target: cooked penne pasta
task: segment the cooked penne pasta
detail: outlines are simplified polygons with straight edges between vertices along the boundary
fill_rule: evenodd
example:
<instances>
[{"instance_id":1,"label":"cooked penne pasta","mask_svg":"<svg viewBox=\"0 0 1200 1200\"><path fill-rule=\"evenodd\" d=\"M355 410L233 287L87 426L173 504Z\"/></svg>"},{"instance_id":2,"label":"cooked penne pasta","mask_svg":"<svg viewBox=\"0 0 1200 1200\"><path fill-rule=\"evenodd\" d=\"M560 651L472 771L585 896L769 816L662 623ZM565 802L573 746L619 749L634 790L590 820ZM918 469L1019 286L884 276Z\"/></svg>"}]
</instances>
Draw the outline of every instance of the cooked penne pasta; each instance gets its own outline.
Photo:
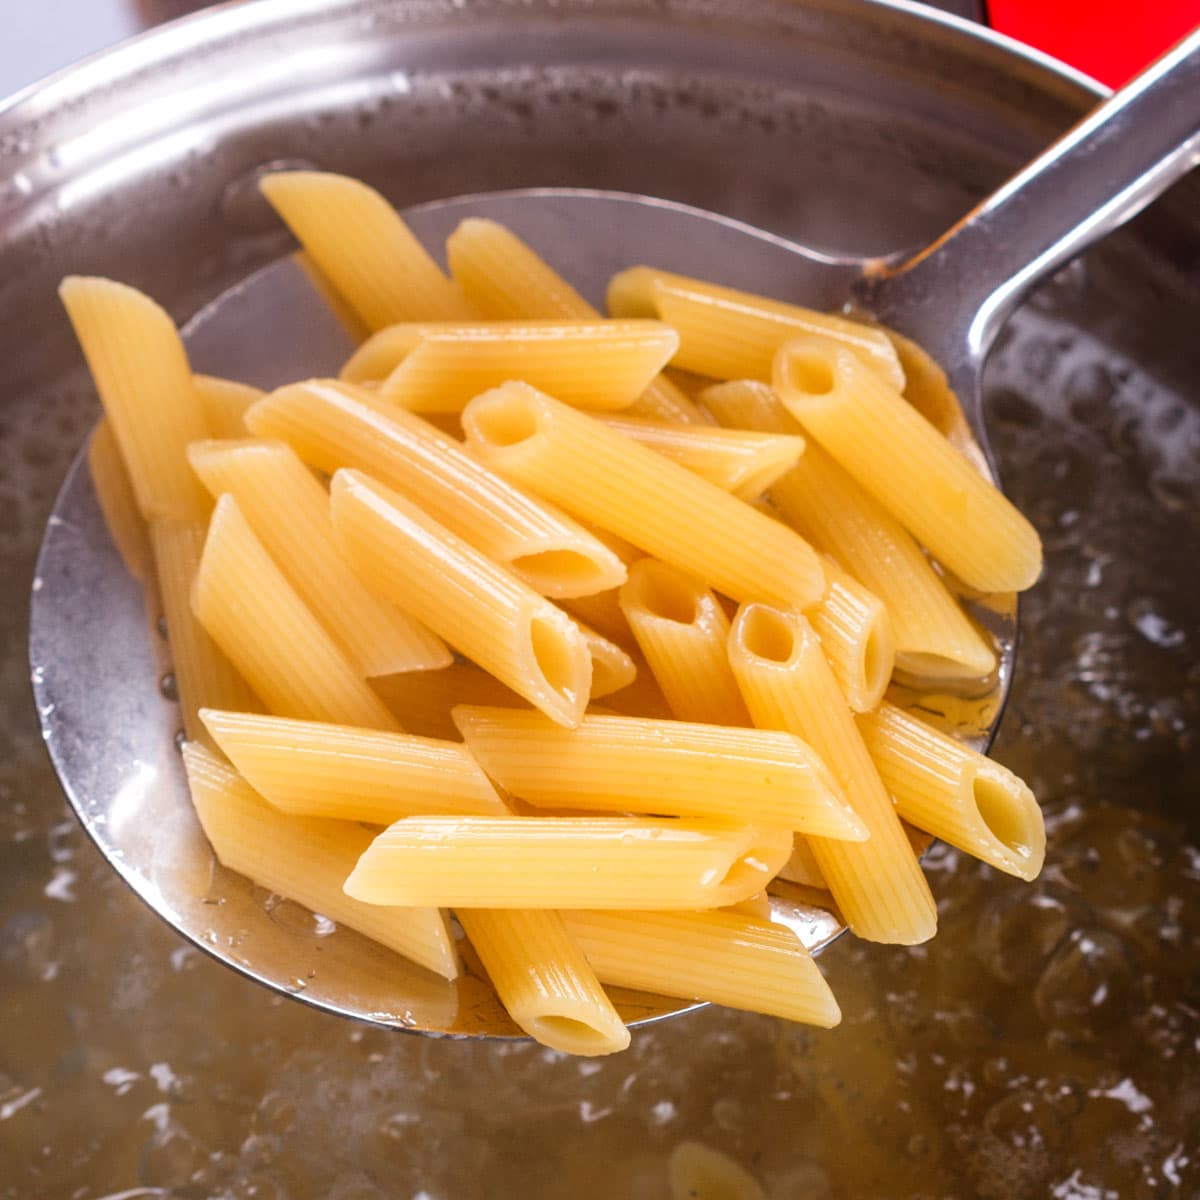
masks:
<instances>
[{"instance_id":1,"label":"cooked penne pasta","mask_svg":"<svg viewBox=\"0 0 1200 1200\"><path fill-rule=\"evenodd\" d=\"M615 554L578 524L516 488L467 454L460 444L419 417L388 404L358 387L333 381L311 381L282 388L254 407L247 420L256 434L286 440L305 462L331 474L342 466L363 470L421 507L434 519L486 556L506 566L537 591L558 598L586 594L618 586L625 578L624 566Z\"/></svg>"},{"instance_id":2,"label":"cooked penne pasta","mask_svg":"<svg viewBox=\"0 0 1200 1200\"><path fill-rule=\"evenodd\" d=\"M224 494L217 503L193 586L190 604L200 623L274 715L391 730L398 729L397 723L357 670L297 594L249 526L234 497Z\"/></svg>"},{"instance_id":3,"label":"cooked penne pasta","mask_svg":"<svg viewBox=\"0 0 1200 1200\"><path fill-rule=\"evenodd\" d=\"M332 481L332 512L337 543L354 568L381 594L404 606L468 657L562 725L578 724L590 695L592 668L585 637L571 618L401 496L359 472L340 469Z\"/></svg>"},{"instance_id":4,"label":"cooked penne pasta","mask_svg":"<svg viewBox=\"0 0 1200 1200\"><path fill-rule=\"evenodd\" d=\"M458 955L443 912L431 907L390 908L361 903L344 894L342 883L375 835L351 822L287 816L268 805L235 771L198 745L187 744L183 752L193 801L202 827L221 865L364 935L450 980L459 974Z\"/></svg>"},{"instance_id":5,"label":"cooked penne pasta","mask_svg":"<svg viewBox=\"0 0 1200 1200\"><path fill-rule=\"evenodd\" d=\"M425 413L458 413L473 396L509 380L521 379L578 408L612 411L628 408L645 390L678 347L678 338L670 327L656 321L552 321L525 320L433 325L396 325L380 331L351 358L342 371L342 378L351 382L379 381L379 396L410 411Z\"/></svg>"},{"instance_id":6,"label":"cooked penne pasta","mask_svg":"<svg viewBox=\"0 0 1200 1200\"><path fill-rule=\"evenodd\" d=\"M730 662L754 720L762 728L788 730L804 738L823 759L870 832L869 840L855 844L812 837L808 843L841 913L852 931L866 940L908 944L923 942L936 932L936 910L929 888L889 797L823 655L819 639L803 616L758 604L743 606L734 622L730 640Z\"/></svg>"},{"instance_id":7,"label":"cooked penne pasta","mask_svg":"<svg viewBox=\"0 0 1200 1200\"><path fill-rule=\"evenodd\" d=\"M517 1025L537 1041L561 1052L586 1056L602 1055L626 1049L631 1037L582 952L570 934L560 914L552 910L494 910L467 908L458 911L458 918L484 966L504 1006Z\"/></svg>"},{"instance_id":8,"label":"cooked penne pasta","mask_svg":"<svg viewBox=\"0 0 1200 1200\"><path fill-rule=\"evenodd\" d=\"M1011 771L887 702L874 711L858 717L859 730L902 819L1009 874L1028 881L1038 876L1044 862L1046 837L1042 813L1031 790Z\"/></svg>"},{"instance_id":9,"label":"cooked penne pasta","mask_svg":"<svg viewBox=\"0 0 1200 1200\"><path fill-rule=\"evenodd\" d=\"M459 706L452 713L469 749L487 773L511 793L539 807L716 818L853 840L864 839L868 830L851 811L822 761L798 738L785 733L619 716L586 716L575 730L564 730L537 713L512 709Z\"/></svg>"},{"instance_id":10,"label":"cooked penne pasta","mask_svg":"<svg viewBox=\"0 0 1200 1200\"><path fill-rule=\"evenodd\" d=\"M779 478L794 466L804 450L804 438L797 436L764 433L699 425L680 425L632 417L604 417L609 427L673 460L706 480L744 500L754 501Z\"/></svg>"},{"instance_id":11,"label":"cooked penne pasta","mask_svg":"<svg viewBox=\"0 0 1200 1200\"><path fill-rule=\"evenodd\" d=\"M556 817L408 817L378 835L345 882L346 894L368 903L418 905L441 903L454 908L548 908L691 909L726 906L758 893L790 854L791 836L785 831L710 820L627 817Z\"/></svg>"},{"instance_id":12,"label":"cooked penne pasta","mask_svg":"<svg viewBox=\"0 0 1200 1200\"><path fill-rule=\"evenodd\" d=\"M632 658L620 646L606 638L577 619L576 623L584 637L592 666L592 681L590 698L594 700L625 688L635 681L638 669Z\"/></svg>"},{"instance_id":13,"label":"cooked penne pasta","mask_svg":"<svg viewBox=\"0 0 1200 1200\"><path fill-rule=\"evenodd\" d=\"M205 523L160 520L150 523L150 538L170 650L175 687L187 739L213 747L214 743L199 716L201 707L216 706L257 713L262 707L256 695L192 613L190 599L205 543L206 529Z\"/></svg>"},{"instance_id":14,"label":"cooked penne pasta","mask_svg":"<svg viewBox=\"0 0 1200 1200\"><path fill-rule=\"evenodd\" d=\"M733 598L772 600L788 606L804 607L821 597L826 586L820 562L810 546L798 535L676 464L582 414L522 384L513 383L475 398L462 413L468 445L488 464L580 518L610 529L648 553L700 577Z\"/></svg>"},{"instance_id":15,"label":"cooked penne pasta","mask_svg":"<svg viewBox=\"0 0 1200 1200\"><path fill-rule=\"evenodd\" d=\"M453 658L443 642L416 620L375 596L342 559L334 542L328 493L291 449L280 441L248 440L194 442L188 449L188 461L215 499L224 493L234 496L243 515L298 595L364 676L379 676L405 671L433 669L449 665Z\"/></svg>"},{"instance_id":16,"label":"cooked penne pasta","mask_svg":"<svg viewBox=\"0 0 1200 1200\"><path fill-rule=\"evenodd\" d=\"M185 350L172 320L162 308L136 289L103 278L72 276L62 281L58 291L75 331L120 451L143 519L203 519L210 506L204 492L184 463L186 444L209 436Z\"/></svg>"},{"instance_id":17,"label":"cooked penne pasta","mask_svg":"<svg viewBox=\"0 0 1200 1200\"><path fill-rule=\"evenodd\" d=\"M519 238L503 226L487 219L464 219L447 240L447 254L452 276L479 312L488 319L563 319L590 320L603 316ZM683 423L704 422L703 415L683 392L663 375L653 380L629 411L637 415Z\"/></svg>"},{"instance_id":18,"label":"cooked penne pasta","mask_svg":"<svg viewBox=\"0 0 1200 1200\"><path fill-rule=\"evenodd\" d=\"M696 578L654 559L642 559L629 568L629 578L619 591L621 609L674 716L681 721L745 727L752 724L729 664L727 646L730 621L715 594Z\"/></svg>"},{"instance_id":19,"label":"cooked penne pasta","mask_svg":"<svg viewBox=\"0 0 1200 1200\"><path fill-rule=\"evenodd\" d=\"M346 176L314 171L283 171L262 176L260 189L325 277L372 331L403 321L472 319L474 314L459 289L444 274L388 201L368 185Z\"/></svg>"},{"instance_id":20,"label":"cooked penne pasta","mask_svg":"<svg viewBox=\"0 0 1200 1200\"><path fill-rule=\"evenodd\" d=\"M409 815L505 815L508 810L476 761L460 743L354 727L206 708L199 714L212 739L259 795L273 806L292 815L334 818L384 826Z\"/></svg>"},{"instance_id":21,"label":"cooked penne pasta","mask_svg":"<svg viewBox=\"0 0 1200 1200\"><path fill-rule=\"evenodd\" d=\"M266 394L259 388L222 378L197 374L192 379L201 404L210 437L220 439L246 438L250 434L245 422L245 414L249 408Z\"/></svg>"},{"instance_id":22,"label":"cooked penne pasta","mask_svg":"<svg viewBox=\"0 0 1200 1200\"><path fill-rule=\"evenodd\" d=\"M986 592L1020 591L1032 586L1041 571L1042 555L1040 539L1027 518L963 456L956 450L888 384L851 353L820 338L806 338L787 343L777 355L772 383L784 404L808 432L866 489L891 511L940 562L970 586Z\"/></svg>"},{"instance_id":23,"label":"cooked penne pasta","mask_svg":"<svg viewBox=\"0 0 1200 1200\"><path fill-rule=\"evenodd\" d=\"M609 311L616 317L658 317L677 329L682 343L672 365L719 379L771 379L774 354L785 342L803 335L819 335L845 348L898 389L905 383L895 349L882 330L832 314L824 313L641 265L618 273L610 282L607 299Z\"/></svg>"},{"instance_id":24,"label":"cooked penne pasta","mask_svg":"<svg viewBox=\"0 0 1200 1200\"><path fill-rule=\"evenodd\" d=\"M770 489L770 498L783 517L817 548L835 557L850 573L882 600L890 616L895 640L897 669L928 679L983 678L996 669L996 654L980 631L972 624L910 534L820 446L810 441L798 464ZM701 402L724 425L786 433L800 428L768 385L747 381L717 385L701 393Z\"/></svg>"},{"instance_id":25,"label":"cooked penne pasta","mask_svg":"<svg viewBox=\"0 0 1200 1200\"><path fill-rule=\"evenodd\" d=\"M88 448L88 466L97 500L110 535L127 570L135 580L150 587L153 580L153 563L147 527L139 509L132 485L109 421L103 416L94 429Z\"/></svg>"},{"instance_id":26,"label":"cooked penne pasta","mask_svg":"<svg viewBox=\"0 0 1200 1200\"><path fill-rule=\"evenodd\" d=\"M483 669L468 661L461 661L435 671L411 672L373 679L371 685L406 731L435 739L458 741L460 736L451 716L451 709L462 703L491 706L525 707L526 702L518 694Z\"/></svg>"},{"instance_id":27,"label":"cooked penne pasta","mask_svg":"<svg viewBox=\"0 0 1200 1200\"><path fill-rule=\"evenodd\" d=\"M777 1016L827 1028L837 1025L842 1017L836 1000L808 951L789 928L747 915L724 910L707 912L652 912L569 911L563 914L567 926L603 984L633 988Z\"/></svg>"}]
</instances>

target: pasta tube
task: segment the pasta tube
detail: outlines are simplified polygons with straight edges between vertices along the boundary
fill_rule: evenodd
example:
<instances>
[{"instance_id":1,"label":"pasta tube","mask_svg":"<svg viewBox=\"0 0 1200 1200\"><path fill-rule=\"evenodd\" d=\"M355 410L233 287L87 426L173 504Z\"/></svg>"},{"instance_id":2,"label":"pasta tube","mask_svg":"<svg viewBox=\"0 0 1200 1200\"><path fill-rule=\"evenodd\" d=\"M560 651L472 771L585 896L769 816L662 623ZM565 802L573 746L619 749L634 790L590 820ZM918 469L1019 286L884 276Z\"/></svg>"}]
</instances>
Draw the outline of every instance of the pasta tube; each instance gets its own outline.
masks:
<instances>
[{"instance_id":1,"label":"pasta tube","mask_svg":"<svg viewBox=\"0 0 1200 1200\"><path fill-rule=\"evenodd\" d=\"M1021 513L888 384L849 352L822 339L807 338L790 342L779 351L773 376L774 388L789 411L857 481L891 511L940 562L970 586L985 592L1021 591L1033 585L1041 571L1042 553L1039 535Z\"/></svg>"},{"instance_id":2,"label":"pasta tube","mask_svg":"<svg viewBox=\"0 0 1200 1200\"><path fill-rule=\"evenodd\" d=\"M678 330L682 342L672 365L719 379L771 379L774 355L783 343L802 335L819 335L844 347L896 388L903 388L904 378L894 346L882 330L844 318L644 266L637 266L619 273L609 282L608 309L616 317L659 317Z\"/></svg>"},{"instance_id":3,"label":"pasta tube","mask_svg":"<svg viewBox=\"0 0 1200 1200\"><path fill-rule=\"evenodd\" d=\"M473 400L462 414L468 444L486 463L579 517L609 529L650 554L706 580L717 589L737 599L763 599L802 608L820 598L826 585L821 565L813 549L795 533L672 462L588 417L522 384L508 384Z\"/></svg>"},{"instance_id":4,"label":"pasta tube","mask_svg":"<svg viewBox=\"0 0 1200 1200\"><path fill-rule=\"evenodd\" d=\"M517 1025L538 1042L565 1053L595 1057L627 1048L631 1036L613 1007L589 963L569 933L561 915L553 910L491 910L471 908L458 910L458 918L484 966L503 1005Z\"/></svg>"},{"instance_id":5,"label":"pasta tube","mask_svg":"<svg viewBox=\"0 0 1200 1200\"><path fill-rule=\"evenodd\" d=\"M312 171L289 171L264 175L259 188L307 252L321 274L333 285L370 329L377 330L402 321L471 319L474 314L457 287L447 278L389 202L382 195L358 180L335 174Z\"/></svg>"},{"instance_id":6,"label":"pasta tube","mask_svg":"<svg viewBox=\"0 0 1200 1200\"><path fill-rule=\"evenodd\" d=\"M110 423L106 417L102 417L94 429L88 448L88 464L94 490L109 533L127 570L133 578L144 585L149 585L153 577L152 555L146 523L143 518Z\"/></svg>"},{"instance_id":7,"label":"pasta tube","mask_svg":"<svg viewBox=\"0 0 1200 1200\"><path fill-rule=\"evenodd\" d=\"M283 443L257 440L193 442L188 451L189 463L215 498L227 493L235 497L242 514L299 596L365 677L415 670L426 670L449 665L453 658L443 642L416 620L373 595L342 559L334 543L328 494L293 451Z\"/></svg>"},{"instance_id":8,"label":"pasta tube","mask_svg":"<svg viewBox=\"0 0 1200 1200\"><path fill-rule=\"evenodd\" d=\"M788 857L792 839L786 831L696 819L541 817L411 817L397 822L376 837L345 882L346 894L365 902L390 905L444 904L454 908L548 908L695 909L734 904L760 891Z\"/></svg>"},{"instance_id":9,"label":"pasta tube","mask_svg":"<svg viewBox=\"0 0 1200 1200\"><path fill-rule=\"evenodd\" d=\"M216 505L190 598L194 614L212 638L271 711L276 715L393 730L399 728L390 713L293 589L250 528L232 495L223 495Z\"/></svg>"},{"instance_id":10,"label":"pasta tube","mask_svg":"<svg viewBox=\"0 0 1200 1200\"><path fill-rule=\"evenodd\" d=\"M743 727L752 724L731 669L726 652L730 621L715 594L696 578L653 559L642 559L629 568L629 578L619 591L621 609L672 712L677 720Z\"/></svg>"},{"instance_id":11,"label":"pasta tube","mask_svg":"<svg viewBox=\"0 0 1200 1200\"><path fill-rule=\"evenodd\" d=\"M591 593L617 586L625 579L625 568L615 553L576 523L514 487L465 453L460 444L421 418L390 405L358 387L331 381L311 381L282 388L254 407L248 419L256 435L286 440L306 462L331 474L342 466L365 471L424 509L433 518L488 557L508 567L535 590L558 598Z\"/></svg>"},{"instance_id":12,"label":"pasta tube","mask_svg":"<svg viewBox=\"0 0 1200 1200\"><path fill-rule=\"evenodd\" d=\"M572 619L401 496L357 471L339 470L332 481L332 513L339 546L355 569L372 585L442 635L468 657L562 725L574 726L580 721L590 695L592 668L585 637Z\"/></svg>"},{"instance_id":13,"label":"pasta tube","mask_svg":"<svg viewBox=\"0 0 1200 1200\"><path fill-rule=\"evenodd\" d=\"M273 806L292 815L331 818L385 825L409 815L505 815L508 810L475 760L460 743L345 726L205 708L199 715L214 741L253 788Z\"/></svg>"},{"instance_id":14,"label":"pasta tube","mask_svg":"<svg viewBox=\"0 0 1200 1200\"><path fill-rule=\"evenodd\" d=\"M810 441L798 464L770 489L770 498L783 517L817 548L833 556L885 604L893 626L896 666L909 674L931 679L984 678L996 669L996 657L987 640L968 618L907 530L819 446ZM800 427L768 385L749 381L716 385L701 393L701 401L722 425L781 432L798 431Z\"/></svg>"},{"instance_id":15,"label":"pasta tube","mask_svg":"<svg viewBox=\"0 0 1200 1200\"><path fill-rule=\"evenodd\" d=\"M808 951L790 928L751 916L727 911L691 912L644 912L572 911L563 913L567 926L603 984L638 989L690 1000L705 1001L829 1028L841 1022L838 1004Z\"/></svg>"},{"instance_id":16,"label":"pasta tube","mask_svg":"<svg viewBox=\"0 0 1200 1200\"><path fill-rule=\"evenodd\" d=\"M636 680L637 668L632 658L620 646L606 638L580 621L575 621L584 637L592 667L592 682L590 698L594 700L625 688Z\"/></svg>"},{"instance_id":17,"label":"pasta tube","mask_svg":"<svg viewBox=\"0 0 1200 1200\"><path fill-rule=\"evenodd\" d=\"M380 381L379 395L412 412L458 413L473 396L512 379L523 380L578 408L612 411L628 408L644 391L678 347L678 337L670 327L656 321L542 321L528 320L440 325L397 325L380 331L351 358L342 371L342 378L352 382Z\"/></svg>"},{"instance_id":18,"label":"pasta tube","mask_svg":"<svg viewBox=\"0 0 1200 1200\"><path fill-rule=\"evenodd\" d=\"M373 833L351 822L285 816L264 802L236 772L200 746L189 743L183 751L192 798L202 827L221 865L354 930L450 980L459 974L458 955L444 915L436 908L390 908L364 904L345 895L341 884L372 839Z\"/></svg>"},{"instance_id":19,"label":"pasta tube","mask_svg":"<svg viewBox=\"0 0 1200 1200\"><path fill-rule=\"evenodd\" d=\"M575 730L564 730L536 713L511 709L456 707L452 714L468 746L485 771L509 792L540 807L717 818L854 840L866 838L867 828L852 812L825 766L802 740L785 733L619 716L586 716Z\"/></svg>"},{"instance_id":20,"label":"pasta tube","mask_svg":"<svg viewBox=\"0 0 1200 1200\"><path fill-rule=\"evenodd\" d=\"M250 407L265 395L261 389L245 384L222 378L204 375L194 375L193 382L203 410L210 437L221 439L235 439L247 437L249 432L245 422L245 414Z\"/></svg>"},{"instance_id":21,"label":"pasta tube","mask_svg":"<svg viewBox=\"0 0 1200 1200\"><path fill-rule=\"evenodd\" d=\"M1031 790L1011 771L889 703L858 718L858 728L901 817L911 824L1009 874L1027 881L1035 878L1042 868L1045 852L1045 831L1042 813Z\"/></svg>"},{"instance_id":22,"label":"pasta tube","mask_svg":"<svg viewBox=\"0 0 1200 1200\"><path fill-rule=\"evenodd\" d=\"M185 350L172 320L162 308L136 289L103 278L71 276L62 281L59 292L83 352L127 470L143 519L201 520L209 508L207 497L183 462L187 443L209 436Z\"/></svg>"},{"instance_id":23,"label":"pasta tube","mask_svg":"<svg viewBox=\"0 0 1200 1200\"><path fill-rule=\"evenodd\" d=\"M870 832L870 839L860 843L836 842L816 837L807 839L822 874L850 929L865 940L912 944L928 940L936 931L936 910L929 888L884 786L874 766L810 625L802 616L757 604L743 607L734 622L730 642L730 661L752 716L760 727L788 730L804 738L825 761Z\"/></svg>"}]
</instances>

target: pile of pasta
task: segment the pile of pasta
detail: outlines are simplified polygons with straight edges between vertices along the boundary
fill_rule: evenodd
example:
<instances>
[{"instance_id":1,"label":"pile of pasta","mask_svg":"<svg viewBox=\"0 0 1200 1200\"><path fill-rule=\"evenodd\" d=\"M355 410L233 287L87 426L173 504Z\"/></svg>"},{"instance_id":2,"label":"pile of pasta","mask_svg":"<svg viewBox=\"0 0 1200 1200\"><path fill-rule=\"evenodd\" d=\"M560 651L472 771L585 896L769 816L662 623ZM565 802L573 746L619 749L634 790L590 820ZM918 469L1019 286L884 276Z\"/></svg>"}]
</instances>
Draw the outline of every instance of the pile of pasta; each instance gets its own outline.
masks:
<instances>
[{"instance_id":1,"label":"pile of pasta","mask_svg":"<svg viewBox=\"0 0 1200 1200\"><path fill-rule=\"evenodd\" d=\"M488 220L465 220L448 240L446 275L381 196L356 180L313 171L268 175L261 189L301 243L304 268L361 344L336 379L303 380L270 392L193 373L173 321L143 293L107 279L70 277L60 289L106 411L89 450L99 499L129 567L161 595L185 730L184 757L196 812L220 862L452 980L462 968L451 910L515 1023L546 1045L582 1055L619 1051L630 1038L604 987L635 988L831 1026L840 1019L835 999L796 933L772 919L768 893L780 880L816 890L859 938L911 945L934 935L937 913L916 850L920 830L1027 880L1040 870L1045 836L1037 802L1019 778L884 697L894 675L952 688L995 671L995 650L958 598L1026 589L1040 574L1041 548L1032 527L945 435L956 408L913 402L936 394L937 368L887 331L638 265L613 278L604 317L510 231Z\"/></svg>"}]
</instances>

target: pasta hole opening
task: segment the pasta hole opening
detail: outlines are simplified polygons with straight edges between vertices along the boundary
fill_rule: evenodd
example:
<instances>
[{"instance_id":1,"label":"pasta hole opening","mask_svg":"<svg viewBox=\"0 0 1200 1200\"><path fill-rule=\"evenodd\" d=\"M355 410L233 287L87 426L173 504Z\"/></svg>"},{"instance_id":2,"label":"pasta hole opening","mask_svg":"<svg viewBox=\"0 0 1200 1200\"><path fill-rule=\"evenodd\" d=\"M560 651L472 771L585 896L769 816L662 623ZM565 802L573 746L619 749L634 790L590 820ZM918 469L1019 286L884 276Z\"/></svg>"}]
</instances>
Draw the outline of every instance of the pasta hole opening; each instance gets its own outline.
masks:
<instances>
[{"instance_id":1,"label":"pasta hole opening","mask_svg":"<svg viewBox=\"0 0 1200 1200\"><path fill-rule=\"evenodd\" d=\"M567 596L588 594L593 585L605 586L607 582L595 560L581 552L566 549L544 551L515 557L510 562L511 567L533 585L535 589L546 594Z\"/></svg>"},{"instance_id":2,"label":"pasta hole opening","mask_svg":"<svg viewBox=\"0 0 1200 1200\"><path fill-rule=\"evenodd\" d=\"M504 448L516 446L534 437L540 431L536 411L516 397L497 394L471 411L472 426L480 438L493 446Z\"/></svg>"},{"instance_id":3,"label":"pasta hole opening","mask_svg":"<svg viewBox=\"0 0 1200 1200\"><path fill-rule=\"evenodd\" d=\"M799 349L784 353L784 383L794 390L811 395L825 395L833 391L836 382L834 368L828 356L818 350Z\"/></svg>"},{"instance_id":4,"label":"pasta hole opening","mask_svg":"<svg viewBox=\"0 0 1200 1200\"><path fill-rule=\"evenodd\" d=\"M1022 859L1028 859L1033 855L1040 825L1039 814L1033 811L1037 804L1028 790L1018 783L984 772L975 775L972 785L972 797L980 817L992 835L1012 853Z\"/></svg>"},{"instance_id":5,"label":"pasta hole opening","mask_svg":"<svg viewBox=\"0 0 1200 1200\"><path fill-rule=\"evenodd\" d=\"M892 673L894 662L894 652L885 631L878 620L872 623L863 647L861 666L864 692L864 698L871 701L871 708L876 704L886 688Z\"/></svg>"},{"instance_id":6,"label":"pasta hole opening","mask_svg":"<svg viewBox=\"0 0 1200 1200\"><path fill-rule=\"evenodd\" d=\"M565 1015L549 1014L526 1021L526 1030L538 1040L555 1049L572 1054L594 1054L607 1053L613 1049L613 1038L611 1033L588 1023Z\"/></svg>"},{"instance_id":7,"label":"pasta hole opening","mask_svg":"<svg viewBox=\"0 0 1200 1200\"><path fill-rule=\"evenodd\" d=\"M784 664L791 660L797 649L795 631L785 615L768 607L756 605L744 610L740 620L740 639L746 651L757 658L773 663Z\"/></svg>"},{"instance_id":8,"label":"pasta hole opening","mask_svg":"<svg viewBox=\"0 0 1200 1200\"><path fill-rule=\"evenodd\" d=\"M638 593L642 602L651 614L658 618L686 625L695 624L700 615L695 585L675 572L655 564L643 568L640 574Z\"/></svg>"},{"instance_id":9,"label":"pasta hole opening","mask_svg":"<svg viewBox=\"0 0 1200 1200\"><path fill-rule=\"evenodd\" d=\"M538 668L547 685L558 695L571 701L575 698L577 690L577 662L573 642L564 635L562 624L543 617L534 617L531 622L529 634L532 651Z\"/></svg>"}]
</instances>

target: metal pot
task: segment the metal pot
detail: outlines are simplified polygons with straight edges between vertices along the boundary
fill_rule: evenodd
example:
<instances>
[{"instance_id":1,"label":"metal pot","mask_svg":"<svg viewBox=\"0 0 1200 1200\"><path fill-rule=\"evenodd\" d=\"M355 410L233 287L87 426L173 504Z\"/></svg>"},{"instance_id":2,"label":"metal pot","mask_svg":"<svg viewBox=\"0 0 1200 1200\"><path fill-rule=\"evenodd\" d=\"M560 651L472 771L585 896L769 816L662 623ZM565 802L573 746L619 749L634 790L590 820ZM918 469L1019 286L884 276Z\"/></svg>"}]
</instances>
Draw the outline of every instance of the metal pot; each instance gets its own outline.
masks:
<instances>
[{"instance_id":1,"label":"metal pot","mask_svg":"<svg viewBox=\"0 0 1200 1200\"><path fill-rule=\"evenodd\" d=\"M947 225L1095 100L1086 81L955 21L863 0L261 0L180 22L49 81L0 111L0 537L4 561L0 785L0 1200L77 1194L326 1197L667 1196L667 1158L683 1141L702 1141L738 1160L772 1197L1187 1195L1200 1177L1189 1147L1199 1084L1184 1065L1200 1034L1200 858L1196 829L1200 511L1198 187L1189 179L1123 233L1061 275L1015 316L990 368L990 421L1005 483L1047 538L1047 578L1026 606L1017 684L996 752L1034 783L1052 827L1048 871L1033 888L992 876L944 849L929 863L942 907L939 940L917 951L840 943L822 959L847 1014L842 1029L820 1034L715 1009L639 1033L628 1055L591 1064L559 1059L527 1044L437 1044L351 1025L264 994L163 931L82 839L45 764L24 676L24 633L33 556L56 486L96 411L53 286L66 271L104 272L145 287L181 317L290 246L251 186L264 163L297 159L364 176L401 204L462 192L541 183L628 189L689 201L834 250L884 252L919 243ZM279 922L308 922L303 909L279 905Z\"/></svg>"}]
</instances>

